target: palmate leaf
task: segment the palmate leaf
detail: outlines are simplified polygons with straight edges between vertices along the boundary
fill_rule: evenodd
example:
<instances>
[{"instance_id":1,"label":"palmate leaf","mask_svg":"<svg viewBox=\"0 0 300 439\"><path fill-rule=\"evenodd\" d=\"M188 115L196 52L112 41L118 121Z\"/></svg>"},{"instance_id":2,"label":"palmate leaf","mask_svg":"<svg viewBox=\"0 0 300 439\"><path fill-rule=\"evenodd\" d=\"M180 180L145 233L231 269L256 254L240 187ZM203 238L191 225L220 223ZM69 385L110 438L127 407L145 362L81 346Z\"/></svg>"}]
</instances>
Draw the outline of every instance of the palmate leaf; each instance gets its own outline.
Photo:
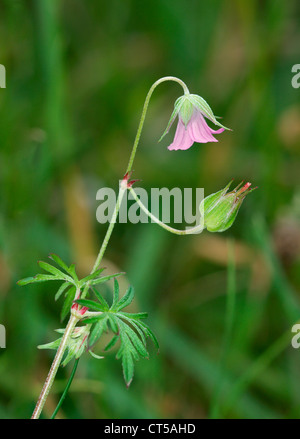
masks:
<instances>
[{"instance_id":1,"label":"palmate leaf","mask_svg":"<svg viewBox=\"0 0 300 439\"><path fill-rule=\"evenodd\" d=\"M152 339L158 349L158 343L156 338L147 325L141 324L140 319L131 319L127 316L123 316L121 312L114 316L118 319L120 330L120 334L121 346L116 356L122 360L123 373L126 384L129 386L133 378L134 372L134 360L138 360L140 358L148 358L149 354L146 347L146 340L148 336ZM122 320L125 319L126 323Z\"/></svg>"},{"instance_id":2,"label":"palmate leaf","mask_svg":"<svg viewBox=\"0 0 300 439\"><path fill-rule=\"evenodd\" d=\"M116 357L122 361L123 374L127 386L129 386L134 376L134 362L142 358L148 358L149 354L147 350L147 337L151 338L158 350L158 343L156 338L151 330L142 320L147 318L147 313L132 313L122 312L121 310L130 304L134 297L134 289L130 286L123 297L119 298L119 284L115 278L114 285L113 301L110 308L98 291L94 290L95 294L99 301L97 302L85 299L75 301L80 305L89 307L89 309L102 312L102 314L84 319L85 323L93 324L89 341L90 346L95 344L104 333L109 331L109 327L114 335L104 349L106 351L114 347L119 340L120 344Z\"/></svg>"},{"instance_id":3,"label":"palmate leaf","mask_svg":"<svg viewBox=\"0 0 300 439\"><path fill-rule=\"evenodd\" d=\"M78 281L78 276L77 276L74 263L69 266L57 255L53 254L51 254L50 253L49 258L55 261L62 269L68 273L75 282L77 285Z\"/></svg>"},{"instance_id":4,"label":"palmate leaf","mask_svg":"<svg viewBox=\"0 0 300 439\"><path fill-rule=\"evenodd\" d=\"M67 273L65 273L56 267L46 262L42 261L38 261L38 265L50 274L38 274L35 276L22 279L17 282L18 285L23 286L32 283L36 283L48 281L59 280L69 282L71 286L72 284L78 286L78 279L75 272L70 269L57 255L50 255L49 257L57 263L60 267L64 269Z\"/></svg>"},{"instance_id":5,"label":"palmate leaf","mask_svg":"<svg viewBox=\"0 0 300 439\"><path fill-rule=\"evenodd\" d=\"M74 263L69 266L56 254L50 254L49 258L57 264L60 268L43 261L38 261L38 265L48 273L46 274L38 274L35 276L22 279L17 282L21 287L33 283L37 283L49 281L63 281L63 282L58 289L55 295L55 302L65 293L65 299L61 313L61 321L65 318L69 312L75 296L75 290L71 288L73 286L79 290L87 284L91 289L93 285L101 284L111 279L119 276L124 273L118 273L106 276L100 276L104 269L102 267L79 281L75 268ZM97 311L105 311L109 310L109 306L103 297L95 290L96 297L100 303L93 308L91 303L85 304L88 306Z\"/></svg>"}]
</instances>

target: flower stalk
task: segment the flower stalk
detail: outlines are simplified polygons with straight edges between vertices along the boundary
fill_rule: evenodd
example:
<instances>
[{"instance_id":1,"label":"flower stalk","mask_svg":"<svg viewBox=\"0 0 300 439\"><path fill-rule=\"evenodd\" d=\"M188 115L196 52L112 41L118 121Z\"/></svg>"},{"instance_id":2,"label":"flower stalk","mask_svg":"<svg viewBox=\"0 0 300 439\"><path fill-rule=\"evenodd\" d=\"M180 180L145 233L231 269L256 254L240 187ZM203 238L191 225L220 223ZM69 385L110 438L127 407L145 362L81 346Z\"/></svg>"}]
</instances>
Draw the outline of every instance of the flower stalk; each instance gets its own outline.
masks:
<instances>
[{"instance_id":1,"label":"flower stalk","mask_svg":"<svg viewBox=\"0 0 300 439\"><path fill-rule=\"evenodd\" d=\"M177 235L181 235L198 234L202 232L204 228L201 222L198 226L196 226L191 228L187 228L186 230L180 230L169 226L163 222L159 220L156 216L152 214L142 202L132 187L130 187L129 190L132 196L139 206L146 214L148 217L161 227L169 232Z\"/></svg>"}]
</instances>

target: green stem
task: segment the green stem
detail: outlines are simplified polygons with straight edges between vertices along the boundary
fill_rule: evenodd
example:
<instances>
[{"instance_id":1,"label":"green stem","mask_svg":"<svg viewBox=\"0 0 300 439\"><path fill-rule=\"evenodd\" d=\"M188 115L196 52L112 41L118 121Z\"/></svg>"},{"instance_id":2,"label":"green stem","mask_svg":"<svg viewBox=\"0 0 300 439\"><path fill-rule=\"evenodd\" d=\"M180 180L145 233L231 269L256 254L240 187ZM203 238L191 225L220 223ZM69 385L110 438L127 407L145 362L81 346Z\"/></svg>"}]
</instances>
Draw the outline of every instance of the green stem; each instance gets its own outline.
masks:
<instances>
[{"instance_id":1,"label":"green stem","mask_svg":"<svg viewBox=\"0 0 300 439\"><path fill-rule=\"evenodd\" d=\"M64 391L60 399L58 404L51 417L51 419L55 419L55 417L59 410L65 398L70 387L77 369L79 358L75 360L73 368L70 376Z\"/></svg>"},{"instance_id":2,"label":"green stem","mask_svg":"<svg viewBox=\"0 0 300 439\"><path fill-rule=\"evenodd\" d=\"M99 252L92 270L91 273L95 272L98 268L105 252L108 244L116 222L120 208L123 197L127 189L120 187L119 193L118 196L114 210L108 229L105 236L101 247Z\"/></svg>"},{"instance_id":3,"label":"green stem","mask_svg":"<svg viewBox=\"0 0 300 439\"><path fill-rule=\"evenodd\" d=\"M66 327L65 332L52 364L47 378L44 385L36 406L31 419L38 419L54 381L56 374L69 339L78 320L72 314ZM133 164L140 138L146 115L150 99L155 88L164 81L173 81L179 83L182 87L185 94L190 93L186 85L183 81L176 77L168 76L159 79L152 85L146 97L140 121L127 168L126 173L129 173L132 169ZM121 186L118 197L111 221L108 228L91 273L95 273L101 262L107 247L117 219L122 199L127 189ZM81 295L81 299L85 297L89 288L89 284L87 283ZM77 321L74 323L74 318Z\"/></svg>"},{"instance_id":4,"label":"green stem","mask_svg":"<svg viewBox=\"0 0 300 439\"><path fill-rule=\"evenodd\" d=\"M149 211L139 198L133 189L134 188L129 188L129 190L132 195L134 199L140 207L153 221L166 230L174 234L179 235L197 234L202 232L204 228L201 224L192 228L184 230L181 230L173 228L169 226L161 221Z\"/></svg>"}]
</instances>

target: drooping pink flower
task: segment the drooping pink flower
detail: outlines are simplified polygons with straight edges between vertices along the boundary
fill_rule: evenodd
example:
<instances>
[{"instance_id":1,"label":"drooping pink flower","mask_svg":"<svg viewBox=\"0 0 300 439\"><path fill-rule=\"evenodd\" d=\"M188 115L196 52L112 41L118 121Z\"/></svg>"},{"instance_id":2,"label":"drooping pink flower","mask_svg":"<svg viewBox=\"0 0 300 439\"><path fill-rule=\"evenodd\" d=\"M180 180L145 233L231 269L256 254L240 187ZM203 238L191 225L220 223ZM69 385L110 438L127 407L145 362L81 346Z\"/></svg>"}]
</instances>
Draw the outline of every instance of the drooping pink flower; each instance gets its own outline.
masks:
<instances>
[{"instance_id":1,"label":"drooping pink flower","mask_svg":"<svg viewBox=\"0 0 300 439\"><path fill-rule=\"evenodd\" d=\"M173 142L168 146L168 150L187 150L192 146L194 142L200 143L215 142L219 142L212 134L218 134L223 132L226 128L221 128L217 130L213 130L213 129L209 127L200 111L196 110L189 121L186 127L179 115L178 124Z\"/></svg>"},{"instance_id":2,"label":"drooping pink flower","mask_svg":"<svg viewBox=\"0 0 300 439\"><path fill-rule=\"evenodd\" d=\"M178 123L174 139L172 143L168 147L169 150L187 150L192 146L194 142L200 143L215 142L219 141L213 136L216 134L220 134L227 128L218 122L211 109L204 99L197 95L185 94L176 101L173 113L166 129L160 140L167 134L172 124L177 116L178 114ZM212 121L216 125L221 128L214 130L206 122L205 117Z\"/></svg>"}]
</instances>

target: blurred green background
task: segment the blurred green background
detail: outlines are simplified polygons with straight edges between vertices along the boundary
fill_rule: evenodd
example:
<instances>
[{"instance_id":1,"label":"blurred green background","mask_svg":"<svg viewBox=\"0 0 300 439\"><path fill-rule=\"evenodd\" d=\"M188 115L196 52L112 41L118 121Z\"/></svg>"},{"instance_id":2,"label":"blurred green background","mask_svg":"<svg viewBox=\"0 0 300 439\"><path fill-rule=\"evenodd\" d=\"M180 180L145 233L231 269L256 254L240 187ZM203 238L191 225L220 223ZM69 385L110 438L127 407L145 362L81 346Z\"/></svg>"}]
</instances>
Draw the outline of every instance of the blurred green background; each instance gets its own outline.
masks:
<instances>
[{"instance_id":1,"label":"blurred green background","mask_svg":"<svg viewBox=\"0 0 300 439\"><path fill-rule=\"evenodd\" d=\"M150 346L151 358L137 363L134 381L128 391L124 383L120 364L112 351L102 362L84 355L59 417L78 418L300 418L300 351L291 347L291 327L300 317L300 190L299 186L300 160L300 91L291 87L292 66L300 62L299 43L300 5L298 1L262 0L240 1L154 0L150 1L0 0L0 63L6 66L8 88L0 90L0 321L7 329L7 349L0 349L0 418L25 418L30 416L53 358L53 351L39 351L35 346L55 339L54 329L61 327L59 317L61 302L55 303L52 284L17 287L16 280L38 273L37 261L53 251L70 263L75 262L79 273L86 276L92 267L107 226L96 222L96 192L101 186L117 188L126 167L146 93L153 82L162 76L173 75L185 80L191 92L202 95L232 131L218 136L219 143L197 144L187 151L169 152L166 147L172 140L175 127L161 143L157 143L169 119L175 99L181 95L181 88L172 83L163 84L154 92L134 167L134 178L142 179L141 187L204 187L207 194L223 188L230 179L250 181L260 187L245 200L234 226L225 233L194 235L183 237L171 235L152 224L117 224L103 263L109 273L125 270L126 275L121 283L123 291L130 282L136 289L136 299L130 310L149 312L148 322L160 341L160 353ZM44 411L44 418L51 415L71 370L71 364L60 371Z\"/></svg>"}]
</instances>

